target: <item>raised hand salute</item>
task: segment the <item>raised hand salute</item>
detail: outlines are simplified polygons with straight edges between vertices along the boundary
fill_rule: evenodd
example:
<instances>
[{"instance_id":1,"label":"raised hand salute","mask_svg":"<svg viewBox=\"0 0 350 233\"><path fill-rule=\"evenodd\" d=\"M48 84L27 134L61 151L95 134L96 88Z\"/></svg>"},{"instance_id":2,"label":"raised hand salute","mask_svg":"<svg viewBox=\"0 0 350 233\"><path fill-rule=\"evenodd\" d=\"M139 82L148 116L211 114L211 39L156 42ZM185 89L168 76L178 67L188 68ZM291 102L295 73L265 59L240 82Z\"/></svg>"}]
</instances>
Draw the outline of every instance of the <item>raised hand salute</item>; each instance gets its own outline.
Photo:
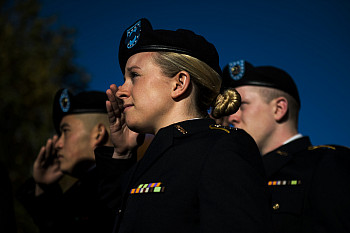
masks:
<instances>
[{"instance_id":1,"label":"raised hand salute","mask_svg":"<svg viewBox=\"0 0 350 233\"><path fill-rule=\"evenodd\" d=\"M49 138L45 146L42 146L36 159L33 166L33 177L36 184L35 195L38 196L43 193L46 186L58 181L63 175L63 174L60 168L57 156L57 152L55 148L55 144L58 140L58 136L56 134L53 138Z\"/></svg>"},{"instance_id":2,"label":"raised hand salute","mask_svg":"<svg viewBox=\"0 0 350 233\"><path fill-rule=\"evenodd\" d=\"M118 88L115 84L112 84L106 92L108 97L108 101L106 101L106 105L110 126L111 140L114 147L114 151L113 158L122 159L126 159L131 157L136 148L142 144L145 138L144 134L140 134L133 131L128 128L125 121L125 116L123 112L123 102L116 95Z\"/></svg>"}]
</instances>

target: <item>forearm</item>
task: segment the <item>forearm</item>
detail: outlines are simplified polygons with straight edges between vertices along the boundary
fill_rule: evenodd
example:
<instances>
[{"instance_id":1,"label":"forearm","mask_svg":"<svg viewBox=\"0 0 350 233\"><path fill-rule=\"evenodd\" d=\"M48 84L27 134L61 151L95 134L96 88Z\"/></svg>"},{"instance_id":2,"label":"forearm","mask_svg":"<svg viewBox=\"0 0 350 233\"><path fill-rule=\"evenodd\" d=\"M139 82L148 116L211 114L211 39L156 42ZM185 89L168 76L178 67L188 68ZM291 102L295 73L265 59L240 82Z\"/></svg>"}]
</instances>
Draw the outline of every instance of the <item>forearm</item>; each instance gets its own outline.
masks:
<instances>
[{"instance_id":1,"label":"forearm","mask_svg":"<svg viewBox=\"0 0 350 233\"><path fill-rule=\"evenodd\" d=\"M99 184L99 193L101 202L109 208L114 209L119 206L122 194L122 186L123 178L127 172L136 162L136 152L128 159L119 159L113 158L114 148L112 147L100 147L95 150L96 167L98 176Z\"/></svg>"}]
</instances>

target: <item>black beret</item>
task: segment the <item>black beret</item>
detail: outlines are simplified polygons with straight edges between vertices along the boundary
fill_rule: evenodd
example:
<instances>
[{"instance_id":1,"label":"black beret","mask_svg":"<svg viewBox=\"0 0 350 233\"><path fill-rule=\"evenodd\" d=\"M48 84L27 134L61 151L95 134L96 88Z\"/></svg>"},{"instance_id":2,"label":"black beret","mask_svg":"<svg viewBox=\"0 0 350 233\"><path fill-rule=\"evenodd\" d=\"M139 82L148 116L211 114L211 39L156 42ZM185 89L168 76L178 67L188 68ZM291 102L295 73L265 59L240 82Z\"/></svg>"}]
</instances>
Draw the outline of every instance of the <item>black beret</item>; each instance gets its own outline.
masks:
<instances>
[{"instance_id":1,"label":"black beret","mask_svg":"<svg viewBox=\"0 0 350 233\"><path fill-rule=\"evenodd\" d=\"M247 61L241 60L228 63L223 69L223 78L222 89L230 87L234 88L246 85L261 86L273 88L284 91L290 95L296 100L299 105L301 104L299 94L295 83L292 78L288 73L281 69L271 66L259 66L255 67Z\"/></svg>"},{"instance_id":2,"label":"black beret","mask_svg":"<svg viewBox=\"0 0 350 233\"><path fill-rule=\"evenodd\" d=\"M143 18L133 24L127 29L124 32L121 39L119 47L119 62L123 75L125 71L125 66L128 58L137 53L144 52L152 52L159 51L174 52L182 54L186 54L196 58L204 62L220 75L223 74L219 65L219 56L214 45L210 43L203 37L189 30L183 29L179 29L175 31L165 30L153 30L152 26L148 20Z\"/></svg>"},{"instance_id":3,"label":"black beret","mask_svg":"<svg viewBox=\"0 0 350 233\"><path fill-rule=\"evenodd\" d=\"M106 93L98 91L91 91L81 92L74 96L68 89L60 89L56 94L54 98L53 109L53 120L56 131L58 134L60 131L60 123L63 117L67 115L75 114L88 113L107 113L106 106L106 100L108 100Z\"/></svg>"}]
</instances>

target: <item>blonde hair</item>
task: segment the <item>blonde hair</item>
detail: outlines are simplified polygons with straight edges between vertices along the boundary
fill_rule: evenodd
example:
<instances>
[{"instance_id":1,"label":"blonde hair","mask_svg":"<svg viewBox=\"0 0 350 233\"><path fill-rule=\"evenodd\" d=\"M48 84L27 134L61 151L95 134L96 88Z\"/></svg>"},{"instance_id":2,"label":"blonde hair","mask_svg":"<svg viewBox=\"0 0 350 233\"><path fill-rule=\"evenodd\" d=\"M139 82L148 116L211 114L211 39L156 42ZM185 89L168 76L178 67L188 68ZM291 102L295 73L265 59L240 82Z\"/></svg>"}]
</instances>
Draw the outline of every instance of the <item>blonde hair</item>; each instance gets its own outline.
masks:
<instances>
[{"instance_id":1,"label":"blonde hair","mask_svg":"<svg viewBox=\"0 0 350 233\"><path fill-rule=\"evenodd\" d=\"M219 94L217 98L214 106L215 106L212 111L211 116L217 119L222 118L220 117L225 116L233 114L238 111L241 101L241 97L238 92L234 89L230 88L225 90L222 94Z\"/></svg>"},{"instance_id":2,"label":"blonde hair","mask_svg":"<svg viewBox=\"0 0 350 233\"><path fill-rule=\"evenodd\" d=\"M196 88L196 92L195 101L197 110L202 116L207 117L208 115L208 111L212 106L212 117L219 118L223 116L232 114L238 110L240 103L240 98L238 93L232 89L220 94L220 89L222 80L219 74L206 64L198 59L188 55L171 52L156 52L153 57L156 64L159 65L164 75L168 77L173 77L181 71L185 71L189 73L193 84Z\"/></svg>"}]
</instances>

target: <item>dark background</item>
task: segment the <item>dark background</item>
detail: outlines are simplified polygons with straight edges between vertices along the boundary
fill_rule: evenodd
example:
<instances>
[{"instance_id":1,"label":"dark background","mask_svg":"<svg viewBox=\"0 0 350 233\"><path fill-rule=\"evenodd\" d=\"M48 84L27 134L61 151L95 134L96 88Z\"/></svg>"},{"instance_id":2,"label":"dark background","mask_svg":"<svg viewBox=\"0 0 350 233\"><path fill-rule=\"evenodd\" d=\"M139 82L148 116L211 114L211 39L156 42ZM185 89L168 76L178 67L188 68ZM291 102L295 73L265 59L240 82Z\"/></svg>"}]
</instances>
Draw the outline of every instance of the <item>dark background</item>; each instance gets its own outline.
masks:
<instances>
[{"instance_id":1,"label":"dark background","mask_svg":"<svg viewBox=\"0 0 350 233\"><path fill-rule=\"evenodd\" d=\"M251 0L239 1L235 0L227 1L218 0L204 1L197 0L191 1L186 0L170 1L159 0L153 1L130 1L108 0L97 1L89 0L44 0L42 15L58 14L58 24L68 25L77 29L77 35L75 45L77 52L76 62L85 68L91 75L90 89L106 90L111 83L122 84L122 75L119 69L117 57L117 50L120 38L124 30L142 16L148 18L155 29L171 29L186 28L202 35L215 45L220 55L220 63L222 67L233 60L245 59L255 65L274 65L287 71L295 80L300 92L302 103L300 119L300 132L305 135L310 135L314 144L339 144L350 146L350 125L349 96L350 80L349 76L350 60L350 0Z\"/></svg>"},{"instance_id":2,"label":"dark background","mask_svg":"<svg viewBox=\"0 0 350 233\"><path fill-rule=\"evenodd\" d=\"M292 0L198 1L135 1L103 0L99 1L83 0L0 0L0 130L0 160L8 169L14 191L30 176L33 163L41 146L55 133L52 124L52 103L55 92L62 87L68 87L76 92L87 89L105 91L111 83L122 84L123 78L119 68L117 57L119 41L123 31L141 17L148 18L155 29L171 29L186 28L202 35L215 45L219 53L221 66L238 59L245 59L255 65L274 65L283 69L292 75L298 86L302 102L300 118L300 133L311 136L313 144L340 144L350 147L349 126L350 112L349 108L350 26L350 0ZM18 232L32 233L38 231L25 211L15 198L15 204Z\"/></svg>"}]
</instances>

